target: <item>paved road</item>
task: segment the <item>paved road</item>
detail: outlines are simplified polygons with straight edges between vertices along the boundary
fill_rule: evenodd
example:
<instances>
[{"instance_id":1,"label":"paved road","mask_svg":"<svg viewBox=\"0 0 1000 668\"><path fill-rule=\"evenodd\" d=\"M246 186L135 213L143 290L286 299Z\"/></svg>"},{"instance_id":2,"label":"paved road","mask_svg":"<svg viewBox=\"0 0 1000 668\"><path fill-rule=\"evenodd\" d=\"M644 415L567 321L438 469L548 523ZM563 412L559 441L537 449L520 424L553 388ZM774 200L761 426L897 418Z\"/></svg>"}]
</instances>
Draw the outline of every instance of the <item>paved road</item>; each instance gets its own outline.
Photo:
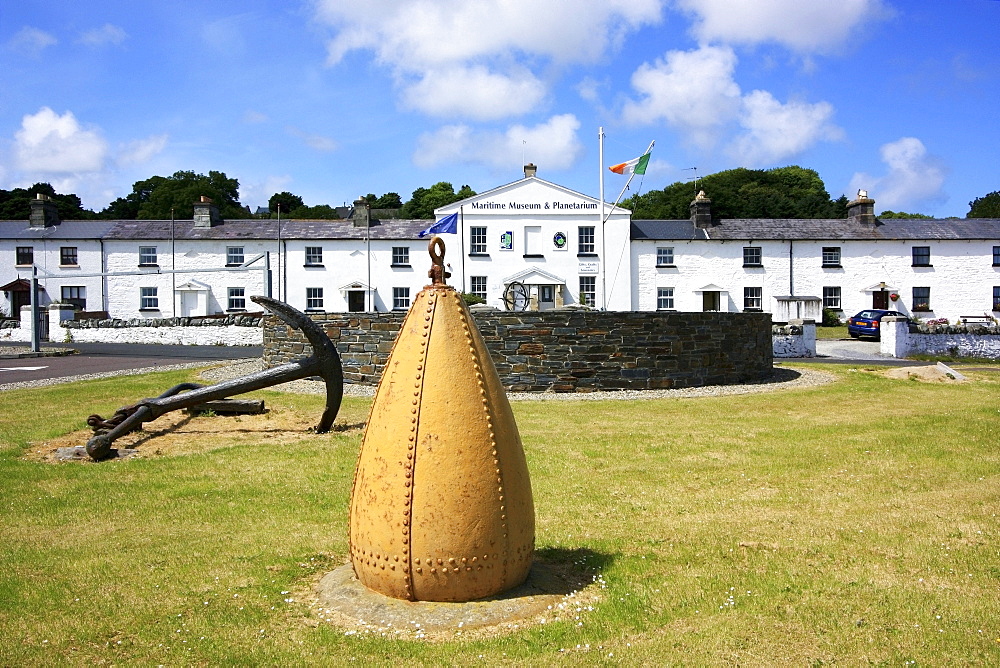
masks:
<instances>
[{"instance_id":1,"label":"paved road","mask_svg":"<svg viewBox=\"0 0 1000 668\"><path fill-rule=\"evenodd\" d=\"M129 369L144 369L155 370L161 367L202 362L208 365L214 362L225 360L258 357L262 355L262 346L240 347L121 344L46 344L42 346L42 351L59 348L80 350L79 354L56 357L40 357L16 359L0 359L0 385L20 382L89 374L105 373ZM0 347L0 356L15 348L23 348L24 344L15 345L3 343Z\"/></svg>"},{"instance_id":2,"label":"paved road","mask_svg":"<svg viewBox=\"0 0 1000 668\"><path fill-rule=\"evenodd\" d=\"M880 342L871 340L845 339L830 340L826 339L816 341L816 349L817 357L809 360L824 363L854 363L861 361L890 366L905 366L926 365L928 362L908 360L882 356L880 352Z\"/></svg>"}]
</instances>

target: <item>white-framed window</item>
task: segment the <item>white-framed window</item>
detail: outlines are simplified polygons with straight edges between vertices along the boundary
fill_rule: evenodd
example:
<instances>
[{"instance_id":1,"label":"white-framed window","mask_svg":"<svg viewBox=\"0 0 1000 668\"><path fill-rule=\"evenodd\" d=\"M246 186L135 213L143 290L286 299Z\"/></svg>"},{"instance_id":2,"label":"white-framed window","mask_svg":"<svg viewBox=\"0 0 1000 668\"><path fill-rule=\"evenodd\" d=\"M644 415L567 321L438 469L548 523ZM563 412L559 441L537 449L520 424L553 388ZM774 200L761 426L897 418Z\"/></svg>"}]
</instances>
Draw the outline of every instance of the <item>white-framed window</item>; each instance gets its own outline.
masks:
<instances>
[{"instance_id":1,"label":"white-framed window","mask_svg":"<svg viewBox=\"0 0 1000 668\"><path fill-rule=\"evenodd\" d=\"M391 262L392 266L403 267L410 267L409 250L408 246L403 247L392 247L392 260Z\"/></svg>"},{"instance_id":2,"label":"white-framed window","mask_svg":"<svg viewBox=\"0 0 1000 668\"><path fill-rule=\"evenodd\" d=\"M405 310L409 308L410 304L410 287L393 287L393 310Z\"/></svg>"},{"instance_id":3,"label":"white-framed window","mask_svg":"<svg viewBox=\"0 0 1000 668\"><path fill-rule=\"evenodd\" d=\"M155 266L158 264L157 253L157 246L139 246L139 266Z\"/></svg>"},{"instance_id":4,"label":"white-framed window","mask_svg":"<svg viewBox=\"0 0 1000 668\"><path fill-rule=\"evenodd\" d=\"M674 287L659 287L657 290L657 310L674 310Z\"/></svg>"},{"instance_id":5,"label":"white-framed window","mask_svg":"<svg viewBox=\"0 0 1000 668\"><path fill-rule=\"evenodd\" d=\"M543 253L542 226L524 226L524 257L541 257Z\"/></svg>"},{"instance_id":6,"label":"white-framed window","mask_svg":"<svg viewBox=\"0 0 1000 668\"><path fill-rule=\"evenodd\" d=\"M487 254L487 227L474 226L470 228L470 241L469 254Z\"/></svg>"},{"instance_id":7,"label":"white-framed window","mask_svg":"<svg viewBox=\"0 0 1000 668\"><path fill-rule=\"evenodd\" d=\"M227 246L227 255L226 262L227 266L237 266L242 265L245 260L244 250L244 246Z\"/></svg>"},{"instance_id":8,"label":"white-framed window","mask_svg":"<svg viewBox=\"0 0 1000 668\"><path fill-rule=\"evenodd\" d=\"M579 303L592 307L596 305L596 276L579 276Z\"/></svg>"},{"instance_id":9,"label":"white-framed window","mask_svg":"<svg viewBox=\"0 0 1000 668\"><path fill-rule=\"evenodd\" d=\"M86 288L83 286L61 286L61 302L72 304L81 310L86 310Z\"/></svg>"},{"instance_id":10,"label":"white-framed window","mask_svg":"<svg viewBox=\"0 0 1000 668\"><path fill-rule=\"evenodd\" d=\"M29 266L33 264L33 247L16 247L16 257L15 259L16 265L23 266Z\"/></svg>"},{"instance_id":11,"label":"white-framed window","mask_svg":"<svg viewBox=\"0 0 1000 668\"><path fill-rule=\"evenodd\" d=\"M674 265L674 247L657 247L657 256L656 263L657 267L666 267Z\"/></svg>"},{"instance_id":12,"label":"white-framed window","mask_svg":"<svg viewBox=\"0 0 1000 668\"><path fill-rule=\"evenodd\" d=\"M485 300L486 299L487 283L487 276L470 276L470 293L478 296Z\"/></svg>"},{"instance_id":13,"label":"white-framed window","mask_svg":"<svg viewBox=\"0 0 1000 668\"><path fill-rule=\"evenodd\" d=\"M578 253L583 254L593 254L595 251L595 226L580 226L578 229Z\"/></svg>"},{"instance_id":14,"label":"white-framed window","mask_svg":"<svg viewBox=\"0 0 1000 668\"><path fill-rule=\"evenodd\" d=\"M312 311L324 309L324 295L322 287L306 287L306 310L310 310Z\"/></svg>"},{"instance_id":15,"label":"white-framed window","mask_svg":"<svg viewBox=\"0 0 1000 668\"><path fill-rule=\"evenodd\" d=\"M744 287L744 311L752 311L757 312L762 311L762 287Z\"/></svg>"},{"instance_id":16,"label":"white-framed window","mask_svg":"<svg viewBox=\"0 0 1000 668\"><path fill-rule=\"evenodd\" d=\"M826 308L837 310L841 309L841 286L823 286L823 307Z\"/></svg>"},{"instance_id":17,"label":"white-framed window","mask_svg":"<svg viewBox=\"0 0 1000 668\"><path fill-rule=\"evenodd\" d=\"M323 248L320 246L305 246L305 266L323 266Z\"/></svg>"},{"instance_id":18,"label":"white-framed window","mask_svg":"<svg viewBox=\"0 0 1000 668\"><path fill-rule=\"evenodd\" d=\"M78 254L77 247L69 247L65 246L60 248L60 266L78 266Z\"/></svg>"},{"instance_id":19,"label":"white-framed window","mask_svg":"<svg viewBox=\"0 0 1000 668\"><path fill-rule=\"evenodd\" d=\"M841 247L822 247L822 267L841 267Z\"/></svg>"},{"instance_id":20,"label":"white-framed window","mask_svg":"<svg viewBox=\"0 0 1000 668\"><path fill-rule=\"evenodd\" d=\"M911 311L931 311L930 298L930 287L912 287L912 294Z\"/></svg>"},{"instance_id":21,"label":"white-framed window","mask_svg":"<svg viewBox=\"0 0 1000 668\"><path fill-rule=\"evenodd\" d=\"M749 246L743 248L743 267L758 267L762 266L762 247L757 247Z\"/></svg>"},{"instance_id":22,"label":"white-framed window","mask_svg":"<svg viewBox=\"0 0 1000 668\"><path fill-rule=\"evenodd\" d=\"M140 310L155 310L159 308L158 303L158 287L140 287Z\"/></svg>"},{"instance_id":23,"label":"white-framed window","mask_svg":"<svg viewBox=\"0 0 1000 668\"><path fill-rule=\"evenodd\" d=\"M246 311L245 287L228 287L228 310L233 311Z\"/></svg>"}]
</instances>

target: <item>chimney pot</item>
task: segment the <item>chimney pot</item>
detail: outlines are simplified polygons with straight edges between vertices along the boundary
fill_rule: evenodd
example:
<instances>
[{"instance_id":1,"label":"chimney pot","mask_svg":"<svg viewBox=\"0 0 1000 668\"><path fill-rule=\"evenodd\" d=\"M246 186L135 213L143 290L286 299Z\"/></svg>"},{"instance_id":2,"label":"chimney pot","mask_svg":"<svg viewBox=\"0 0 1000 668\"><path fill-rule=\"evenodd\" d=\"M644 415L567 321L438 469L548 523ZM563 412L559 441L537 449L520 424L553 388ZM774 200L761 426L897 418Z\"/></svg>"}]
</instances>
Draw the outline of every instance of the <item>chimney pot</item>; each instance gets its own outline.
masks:
<instances>
[{"instance_id":1,"label":"chimney pot","mask_svg":"<svg viewBox=\"0 0 1000 668\"><path fill-rule=\"evenodd\" d=\"M704 191L699 191L694 199L690 204L690 218L695 227L699 229L706 229L712 227L711 201L706 195Z\"/></svg>"},{"instance_id":2,"label":"chimney pot","mask_svg":"<svg viewBox=\"0 0 1000 668\"><path fill-rule=\"evenodd\" d=\"M878 221L874 212L875 200L869 197L866 190L859 189L857 198L848 203L848 221L862 226L871 227L878 225Z\"/></svg>"},{"instance_id":3,"label":"chimney pot","mask_svg":"<svg viewBox=\"0 0 1000 668\"><path fill-rule=\"evenodd\" d=\"M537 166L532 163L527 163L529 164L524 165L524 174L526 178L536 176L537 170Z\"/></svg>"},{"instance_id":4,"label":"chimney pot","mask_svg":"<svg viewBox=\"0 0 1000 668\"><path fill-rule=\"evenodd\" d=\"M50 197L42 193L36 193L35 198L30 201L29 227L37 228L58 225L60 222L57 205L52 201Z\"/></svg>"},{"instance_id":5,"label":"chimney pot","mask_svg":"<svg viewBox=\"0 0 1000 668\"><path fill-rule=\"evenodd\" d=\"M204 196L200 196L198 202L194 203L194 214L193 219L195 228L208 228L213 227L223 222L218 207L212 202L211 198Z\"/></svg>"}]
</instances>

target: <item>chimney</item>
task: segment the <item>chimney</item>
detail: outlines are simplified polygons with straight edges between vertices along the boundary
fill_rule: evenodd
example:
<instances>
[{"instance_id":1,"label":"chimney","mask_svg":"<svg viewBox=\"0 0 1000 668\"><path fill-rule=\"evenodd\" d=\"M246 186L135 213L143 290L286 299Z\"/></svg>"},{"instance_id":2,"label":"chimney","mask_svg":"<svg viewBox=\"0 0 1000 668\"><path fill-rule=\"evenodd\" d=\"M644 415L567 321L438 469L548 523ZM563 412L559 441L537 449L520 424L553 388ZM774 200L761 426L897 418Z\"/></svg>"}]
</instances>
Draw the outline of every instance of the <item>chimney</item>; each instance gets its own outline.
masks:
<instances>
[{"instance_id":1,"label":"chimney","mask_svg":"<svg viewBox=\"0 0 1000 668\"><path fill-rule=\"evenodd\" d=\"M368 203L363 197L359 197L354 203L352 218L354 227L371 227L371 222L370 209Z\"/></svg>"},{"instance_id":2,"label":"chimney","mask_svg":"<svg viewBox=\"0 0 1000 668\"><path fill-rule=\"evenodd\" d=\"M60 224L57 206L48 196L42 193L36 193L35 198L30 201L29 227L36 228L42 228Z\"/></svg>"},{"instance_id":3,"label":"chimney","mask_svg":"<svg viewBox=\"0 0 1000 668\"><path fill-rule=\"evenodd\" d=\"M856 199L848 203L847 207L848 211L848 221L852 223L856 223L863 226L874 226L878 224L874 211L875 199L869 198L866 190L859 190L858 195Z\"/></svg>"},{"instance_id":4,"label":"chimney","mask_svg":"<svg viewBox=\"0 0 1000 668\"><path fill-rule=\"evenodd\" d=\"M194 204L194 214L193 219L195 228L210 228L223 222L218 207L214 205L211 199L205 196L200 196L199 201Z\"/></svg>"},{"instance_id":5,"label":"chimney","mask_svg":"<svg viewBox=\"0 0 1000 668\"><path fill-rule=\"evenodd\" d=\"M526 178L535 177L537 172L537 166L532 163L527 163L529 164L524 165L524 174Z\"/></svg>"},{"instance_id":6,"label":"chimney","mask_svg":"<svg viewBox=\"0 0 1000 668\"><path fill-rule=\"evenodd\" d=\"M712 227L711 205L711 201L706 195L704 191L699 191L695 198L690 204L690 218L697 229L706 229Z\"/></svg>"}]
</instances>

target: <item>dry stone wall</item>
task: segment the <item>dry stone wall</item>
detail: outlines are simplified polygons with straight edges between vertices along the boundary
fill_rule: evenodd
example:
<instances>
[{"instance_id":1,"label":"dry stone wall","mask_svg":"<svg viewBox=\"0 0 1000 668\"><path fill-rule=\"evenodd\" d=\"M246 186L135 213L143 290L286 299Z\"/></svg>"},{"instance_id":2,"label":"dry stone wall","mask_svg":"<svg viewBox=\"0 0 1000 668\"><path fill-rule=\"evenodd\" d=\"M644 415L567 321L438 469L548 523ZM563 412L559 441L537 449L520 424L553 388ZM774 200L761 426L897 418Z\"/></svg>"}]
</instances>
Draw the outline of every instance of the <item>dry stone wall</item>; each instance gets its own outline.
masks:
<instances>
[{"instance_id":1,"label":"dry stone wall","mask_svg":"<svg viewBox=\"0 0 1000 668\"><path fill-rule=\"evenodd\" d=\"M763 379L772 374L772 346L770 313L700 313L560 311L536 312L503 312L493 310L472 312L506 389L512 391L588 392L598 390L675 388L750 382ZM311 315L337 345L344 365L345 380L352 383L377 384L403 321L405 313L377 313L355 314L333 313ZM264 360L270 367L309 355L309 347L301 333L269 315L264 322Z\"/></svg>"}]
</instances>

